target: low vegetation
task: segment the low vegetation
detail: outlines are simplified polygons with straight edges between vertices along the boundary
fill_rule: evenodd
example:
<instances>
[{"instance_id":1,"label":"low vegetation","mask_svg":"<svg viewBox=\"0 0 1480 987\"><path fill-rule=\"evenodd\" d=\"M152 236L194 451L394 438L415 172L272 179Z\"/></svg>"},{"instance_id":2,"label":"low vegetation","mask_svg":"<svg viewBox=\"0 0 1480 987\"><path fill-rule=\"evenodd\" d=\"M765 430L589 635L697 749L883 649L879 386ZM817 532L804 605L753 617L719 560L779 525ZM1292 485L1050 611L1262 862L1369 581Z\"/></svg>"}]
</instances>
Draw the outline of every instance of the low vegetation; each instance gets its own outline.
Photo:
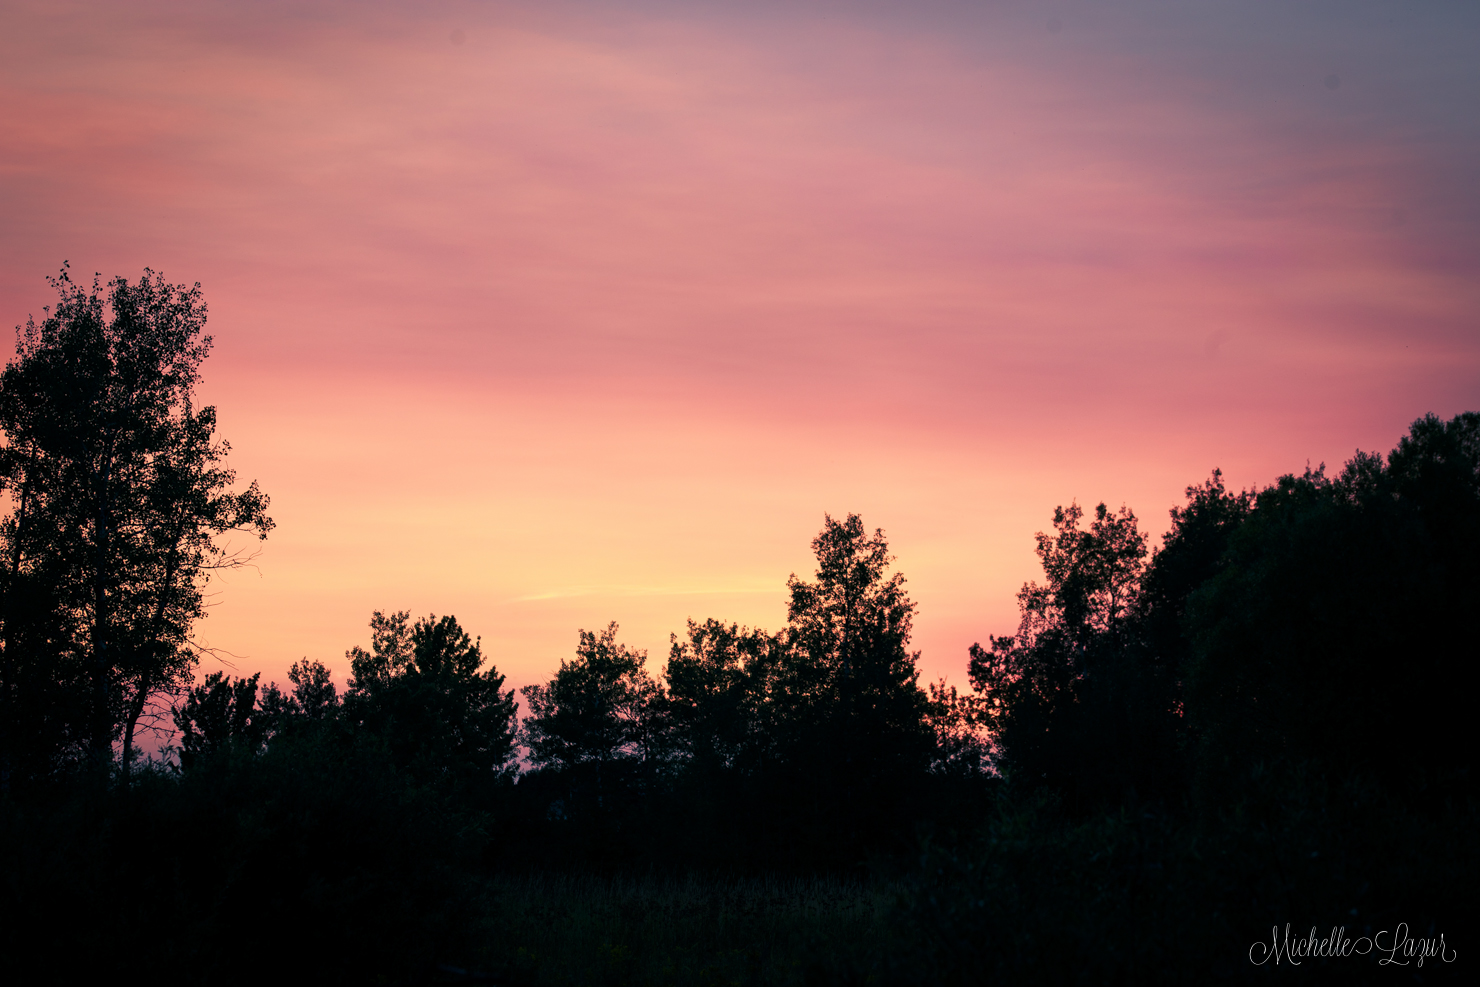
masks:
<instances>
[{"instance_id":1,"label":"low vegetation","mask_svg":"<svg viewBox=\"0 0 1480 987\"><path fill-rule=\"evenodd\" d=\"M866 968L875 960L898 891L892 884L833 877L778 877L734 878L536 873L500 876L489 882L487 910L478 937L486 970L509 984L587 985L620 984L725 985L804 984L830 980L843 971Z\"/></svg>"}]
</instances>

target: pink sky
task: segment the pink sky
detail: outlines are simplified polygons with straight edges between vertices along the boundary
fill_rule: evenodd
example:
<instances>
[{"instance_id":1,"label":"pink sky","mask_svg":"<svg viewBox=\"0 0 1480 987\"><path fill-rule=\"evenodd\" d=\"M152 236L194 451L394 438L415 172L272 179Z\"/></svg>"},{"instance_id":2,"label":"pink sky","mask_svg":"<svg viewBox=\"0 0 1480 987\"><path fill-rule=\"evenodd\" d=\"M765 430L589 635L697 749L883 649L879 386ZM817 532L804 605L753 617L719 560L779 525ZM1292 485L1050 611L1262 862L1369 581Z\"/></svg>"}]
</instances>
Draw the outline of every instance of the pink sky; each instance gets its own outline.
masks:
<instances>
[{"instance_id":1,"label":"pink sky","mask_svg":"<svg viewBox=\"0 0 1480 987\"><path fill-rule=\"evenodd\" d=\"M197 637L280 682L292 660L309 655L342 673L373 608L456 614L516 686L544 679L573 651L577 630L619 621L626 642L651 650L655 672L686 616L781 626L787 573L811 574L808 544L828 511L884 528L919 606L916 640L926 676L963 680L967 645L1015 627L1015 589L1038 574L1031 541L1059 502L1129 504L1156 535L1185 488L1219 465L1235 487L1393 444L1415 416L1480 408L1480 211L1476 16L1462 5L1138 4L464 4L0 4L0 315L13 326L51 301L44 277L60 267L137 277L144 265L205 288L216 344L204 381L240 475L269 492L278 526L252 569L226 578Z\"/></svg>"}]
</instances>

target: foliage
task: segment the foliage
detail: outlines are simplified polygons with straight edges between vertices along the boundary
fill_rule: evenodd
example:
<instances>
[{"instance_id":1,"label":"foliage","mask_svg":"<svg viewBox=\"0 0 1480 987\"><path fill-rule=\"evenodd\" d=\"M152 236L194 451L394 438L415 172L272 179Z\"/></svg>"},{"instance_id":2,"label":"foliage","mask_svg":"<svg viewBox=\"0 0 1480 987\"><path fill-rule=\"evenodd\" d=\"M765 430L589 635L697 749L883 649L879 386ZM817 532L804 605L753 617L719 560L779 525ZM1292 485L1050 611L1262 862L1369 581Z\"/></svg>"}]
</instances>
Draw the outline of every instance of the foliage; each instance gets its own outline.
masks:
<instances>
[{"instance_id":1,"label":"foliage","mask_svg":"<svg viewBox=\"0 0 1480 987\"><path fill-rule=\"evenodd\" d=\"M929 710L926 721L933 734L933 754L930 770L935 775L962 775L974 778L993 771L990 740L981 727L986 719L985 704L981 696L974 693L962 693L942 679L929 685Z\"/></svg>"},{"instance_id":2,"label":"foliage","mask_svg":"<svg viewBox=\"0 0 1480 987\"><path fill-rule=\"evenodd\" d=\"M1101 502L1087 531L1079 527L1084 512L1075 504L1054 509L1055 535L1036 534L1036 550L1048 579L1046 586L1028 582L1018 594L1021 622L1016 636L989 637L989 647L971 646L969 676L979 697L998 768L1021 786L1069 789L1078 799L1103 797L1106 762L1124 751L1108 752L1104 741L1125 728L1125 629L1137 601L1147 548L1134 514L1125 506L1114 514ZM1095 760L1092 767L1084 763L1087 754ZM1094 747L1086 741L1098 734Z\"/></svg>"},{"instance_id":3,"label":"foliage","mask_svg":"<svg viewBox=\"0 0 1480 987\"><path fill-rule=\"evenodd\" d=\"M1321 468L1283 477L1258 493L1248 518L1233 534L1221 569L1188 599L1188 717L1198 736L1202 780L1214 796L1249 763L1314 759L1335 768L1351 765L1418 790L1464 778L1474 765L1475 747L1463 690L1453 687L1478 655L1469 614L1480 588L1480 415L1466 414L1445 424L1432 416L1420 420L1384 463L1377 454L1358 453L1334 479Z\"/></svg>"},{"instance_id":4,"label":"foliage","mask_svg":"<svg viewBox=\"0 0 1480 987\"><path fill-rule=\"evenodd\" d=\"M183 768L191 768L202 758L233 752L254 755L266 740L266 724L257 704L258 674L231 682L221 671L208 675L203 685L190 689L181 705L174 709L173 717L180 734L180 757Z\"/></svg>"},{"instance_id":5,"label":"foliage","mask_svg":"<svg viewBox=\"0 0 1480 987\"><path fill-rule=\"evenodd\" d=\"M332 718L339 712L340 698L330 670L320 662L305 659L291 665L289 676L292 691L285 694L273 682L264 692L262 702L264 713L271 721L276 732L286 729L297 721L313 725Z\"/></svg>"},{"instance_id":6,"label":"foliage","mask_svg":"<svg viewBox=\"0 0 1480 987\"><path fill-rule=\"evenodd\" d=\"M676 749L695 771L755 773L774 756L774 735L766 729L768 690L787 649L787 638L710 619L701 625L690 619L686 641L674 635L664 676L666 702L663 710Z\"/></svg>"},{"instance_id":7,"label":"foliage","mask_svg":"<svg viewBox=\"0 0 1480 987\"><path fill-rule=\"evenodd\" d=\"M242 562L217 538L233 531L265 538L273 525L266 513L268 501L255 484L232 493L235 476L224 464L229 445L214 439L215 408L194 408L193 389L212 340L201 334L207 312L198 287L173 286L150 270L135 284L121 278L108 282L106 300L96 279L89 290L73 284L66 269L53 283L60 299L39 325L32 319L20 330L16 356L0 375L0 425L6 441L0 452L0 488L9 498L9 511L1 524L0 622L3 758L10 773L40 778L87 753L98 766L111 762L113 743L122 737L124 771L132 759L134 731L151 698L188 683L197 659L189 643L191 624L203 614L203 587L212 570ZM29 728L39 704L50 712L34 734ZM64 703L51 704L56 692L69 694Z\"/></svg>"},{"instance_id":8,"label":"foliage","mask_svg":"<svg viewBox=\"0 0 1480 987\"><path fill-rule=\"evenodd\" d=\"M1030 582L1018 594L1024 622L1019 634L1029 648L1045 635L1063 636L1082 649L1097 637L1117 632L1138 595L1146 553L1146 536L1138 530L1135 516L1126 506L1112 514L1103 503L1098 505L1088 531L1078 529L1084 512L1073 502L1068 508L1057 507L1053 516L1055 535L1035 534L1036 550L1048 579L1046 587Z\"/></svg>"},{"instance_id":9,"label":"foliage","mask_svg":"<svg viewBox=\"0 0 1480 987\"><path fill-rule=\"evenodd\" d=\"M788 634L789 650L772 686L772 702L785 711L779 726L801 742L845 764L856 764L865 775L921 770L929 760L929 734L924 724L928 698L918 685L917 652L907 651L915 606L905 593L902 573L885 574L892 560L881 529L868 536L858 515L850 514L842 523L826 515L823 529L811 544L818 561L815 583L789 577Z\"/></svg>"},{"instance_id":10,"label":"foliage","mask_svg":"<svg viewBox=\"0 0 1480 987\"><path fill-rule=\"evenodd\" d=\"M353 673L342 714L357 728L381 739L393 763L426 780L436 779L459 784L498 780L508 772L515 753L516 709L513 690L501 691L505 679L491 666L484 670L480 642L471 638L452 617L429 616L409 625L409 613L402 611L387 615L377 610L372 617L372 650L355 647L347 653ZM297 684L298 704L310 713L324 688L311 677Z\"/></svg>"},{"instance_id":11,"label":"foliage","mask_svg":"<svg viewBox=\"0 0 1480 987\"><path fill-rule=\"evenodd\" d=\"M483 820L390 768L372 749L347 748L327 736L299 734L253 758L218 757L200 760L187 773L168 775L144 765L129 788L61 787L43 799L0 803L0 944L11 970L41 970L49 983L132 981L164 973L180 984L258 983L268 967L295 981L336 984L424 982L439 964L466 954L478 897L473 875L485 835Z\"/></svg>"},{"instance_id":12,"label":"foliage","mask_svg":"<svg viewBox=\"0 0 1480 987\"><path fill-rule=\"evenodd\" d=\"M1290 973L1337 981L1372 976L1376 958L1311 962L1297 971L1271 971L1249 964L1246 951L1278 925L1348 927L1354 936L1399 926L1457 935L1476 873L1474 743L1459 682L1477 652L1468 616L1480 586L1480 416L1467 413L1447 422L1428 415L1386 457L1358 452L1335 478L1319 466L1249 493L1227 492L1220 474L1192 488L1145 572L1133 572L1134 551L1119 554L1128 578L1117 620L1112 607L1078 604L1106 585L1097 550L1115 542L1073 528L1074 511L1055 512L1056 537L1038 536L1049 585L1024 587L1021 634L973 650L973 678L1008 785L974 840L926 849L902 903L903 946L890 962L900 982L1182 982L1210 977L1239 980ZM1426 980L1454 970L1423 969Z\"/></svg>"},{"instance_id":13,"label":"foliage","mask_svg":"<svg viewBox=\"0 0 1480 987\"><path fill-rule=\"evenodd\" d=\"M649 714L662 689L644 668L646 653L617 642L615 621L599 633L580 630L575 660L563 660L555 677L545 685L529 685L522 690L531 709L524 726L523 741L529 749L531 762L537 766L576 770L591 769L599 789L605 773L654 760L659 753Z\"/></svg>"},{"instance_id":14,"label":"foliage","mask_svg":"<svg viewBox=\"0 0 1480 987\"><path fill-rule=\"evenodd\" d=\"M1315 761L1334 771L1352 766L1432 799L1467 785L1476 745L1464 728L1463 692L1448 687L1477 654L1465 614L1480 590L1480 416L1471 413L1445 423L1431 415L1418 421L1388 457L1359 452L1334 479L1321 468L1285 476L1258 492L1229 493L1219 473L1188 491L1149 567L1142 567L1145 540L1127 509L1113 516L1101 504L1088 531L1079 530L1077 507L1054 512L1055 535L1037 538L1048 583L1023 587L1020 633L972 648L971 676L999 766L1019 789L1046 788L1061 793L1076 812L1112 805L1129 795L1175 799L1196 779L1203 798L1233 798L1251 765Z\"/></svg>"}]
</instances>

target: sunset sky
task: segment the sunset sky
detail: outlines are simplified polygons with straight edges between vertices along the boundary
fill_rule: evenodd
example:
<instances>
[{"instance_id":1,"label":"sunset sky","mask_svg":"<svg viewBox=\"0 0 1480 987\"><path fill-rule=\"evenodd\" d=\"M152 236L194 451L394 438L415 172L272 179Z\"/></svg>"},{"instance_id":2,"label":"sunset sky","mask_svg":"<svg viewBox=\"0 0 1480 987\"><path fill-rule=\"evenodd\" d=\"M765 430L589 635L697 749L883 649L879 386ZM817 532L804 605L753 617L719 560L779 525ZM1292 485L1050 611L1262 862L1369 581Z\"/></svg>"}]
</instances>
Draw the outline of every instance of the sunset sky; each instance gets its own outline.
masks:
<instances>
[{"instance_id":1,"label":"sunset sky","mask_svg":"<svg viewBox=\"0 0 1480 987\"><path fill-rule=\"evenodd\" d=\"M1185 488L1219 466L1235 488L1393 444L1416 416L1480 409L1480 4L1424 2L802 2L0 3L0 322L13 327L53 300L45 277L61 268L137 278L145 266L204 288L215 346L202 382L240 478L260 481L278 525L251 568L212 582L215 605L196 636L266 682L303 656L325 661L341 682L373 608L456 614L515 686L547 679L584 629L620 622L625 642L649 649L655 673L688 616L780 628L788 573L811 576L810 542L828 512L884 528L919 610L915 639L925 677L963 682L968 645L1016 627L1015 590L1038 573L1032 538L1061 502L1128 504L1156 536Z\"/></svg>"}]
</instances>

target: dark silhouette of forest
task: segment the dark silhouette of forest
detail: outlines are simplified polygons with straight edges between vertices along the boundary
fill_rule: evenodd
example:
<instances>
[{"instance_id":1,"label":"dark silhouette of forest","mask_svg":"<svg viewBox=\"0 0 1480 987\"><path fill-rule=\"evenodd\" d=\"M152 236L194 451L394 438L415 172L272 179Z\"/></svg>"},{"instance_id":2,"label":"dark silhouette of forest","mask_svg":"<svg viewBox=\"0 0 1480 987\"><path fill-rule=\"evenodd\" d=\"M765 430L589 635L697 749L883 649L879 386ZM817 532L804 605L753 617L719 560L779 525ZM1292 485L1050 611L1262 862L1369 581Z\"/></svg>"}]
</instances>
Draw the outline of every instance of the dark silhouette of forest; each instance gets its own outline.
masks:
<instances>
[{"instance_id":1,"label":"dark silhouette of forest","mask_svg":"<svg viewBox=\"0 0 1480 987\"><path fill-rule=\"evenodd\" d=\"M0 483L6 511L0 533L0 953L13 971L46 969L48 981L148 975L182 982L813 983L945 984L1440 979L1462 968L1475 869L1475 734L1463 669L1475 665L1480 574L1480 414L1419 418L1387 456L1359 452L1337 472L1307 468L1257 490L1228 491L1218 471L1187 490L1155 552L1129 508L1058 506L1036 544L1044 576L1019 592L1020 627L971 648L969 684L921 683L910 639L914 607L882 534L854 515L823 518L811 578L790 577L787 625L773 632L707 618L676 634L660 675L610 627L584 631L551 680L515 693L455 617L377 611L341 669L305 658L282 685L203 669L190 635L212 573L248 560L225 549L227 535L269 536L268 496L228 470L212 407L196 407L192 392L210 345L201 293L155 275L78 287L64 270L44 320L27 324L0 381ZM1255 964L1250 949L1286 925L1359 937L1408 930L1393 952ZM139 756L139 731L164 721L176 738L163 761ZM1418 960L1441 933L1448 953Z\"/></svg>"}]
</instances>

